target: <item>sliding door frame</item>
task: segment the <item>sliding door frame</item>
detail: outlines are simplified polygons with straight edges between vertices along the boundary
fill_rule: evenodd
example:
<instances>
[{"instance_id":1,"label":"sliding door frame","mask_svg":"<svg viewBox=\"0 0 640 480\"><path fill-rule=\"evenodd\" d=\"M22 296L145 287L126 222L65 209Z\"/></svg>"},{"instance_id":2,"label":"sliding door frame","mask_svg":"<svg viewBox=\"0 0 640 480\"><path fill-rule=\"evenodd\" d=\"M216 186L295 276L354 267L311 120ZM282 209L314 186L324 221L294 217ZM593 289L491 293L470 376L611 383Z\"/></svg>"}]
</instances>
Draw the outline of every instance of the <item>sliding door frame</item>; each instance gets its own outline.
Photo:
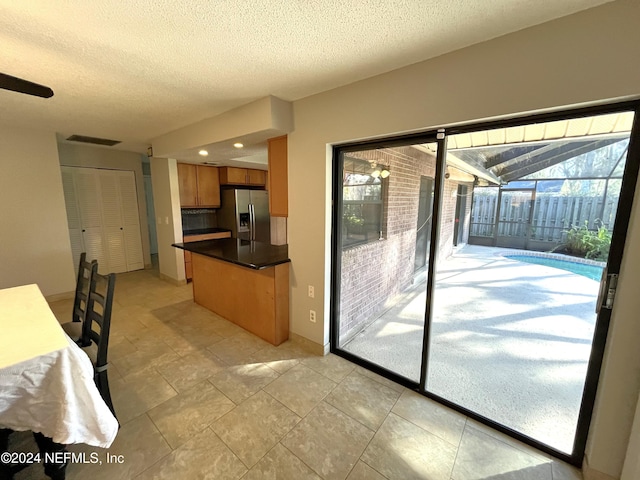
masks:
<instances>
[{"instance_id":1,"label":"sliding door frame","mask_svg":"<svg viewBox=\"0 0 640 480\"><path fill-rule=\"evenodd\" d=\"M437 138L438 132L433 130L416 134L400 136L380 140L357 142L334 146L333 151L332 201L331 276L330 325L330 351L350 361L415 391L419 391L419 382L413 381L381 366L367 361L340 348L339 343L339 335L341 280L341 252L342 224L341 213L343 209L343 181L342 177L344 154L359 151L365 147L369 149L380 149L422 143L431 143L441 142ZM436 178L434 188L438 189L438 182ZM434 209L437 196L434 192ZM435 226L432 218L432 231ZM438 170L436 165L436 176L438 176ZM431 246L430 250L433 255L433 247ZM433 243L433 233L430 239ZM429 266L433 263L430 258ZM438 151L441 145L438 143Z\"/></svg>"},{"instance_id":2,"label":"sliding door frame","mask_svg":"<svg viewBox=\"0 0 640 480\"><path fill-rule=\"evenodd\" d=\"M438 257L438 247L446 155L446 137L451 135L538 123L564 120L629 111L634 111L634 119L631 131L620 193L607 265L608 274L619 274L622 261L640 166L640 100L635 100L571 109L563 109L541 114L515 116L495 121L473 122L450 126L417 134L392 137L386 139L333 145L331 276L330 321L330 351L342 357L468 416L492 428L578 467L582 465L610 326L611 309L601 308L597 316L580 408L572 454L567 454L430 392L426 389L433 293L435 289L435 274ZM344 153L361 150L437 142L437 148L433 214L427 284L427 295L420 381L416 383L394 372L340 349L339 344L341 250L342 174L342 158Z\"/></svg>"}]
</instances>

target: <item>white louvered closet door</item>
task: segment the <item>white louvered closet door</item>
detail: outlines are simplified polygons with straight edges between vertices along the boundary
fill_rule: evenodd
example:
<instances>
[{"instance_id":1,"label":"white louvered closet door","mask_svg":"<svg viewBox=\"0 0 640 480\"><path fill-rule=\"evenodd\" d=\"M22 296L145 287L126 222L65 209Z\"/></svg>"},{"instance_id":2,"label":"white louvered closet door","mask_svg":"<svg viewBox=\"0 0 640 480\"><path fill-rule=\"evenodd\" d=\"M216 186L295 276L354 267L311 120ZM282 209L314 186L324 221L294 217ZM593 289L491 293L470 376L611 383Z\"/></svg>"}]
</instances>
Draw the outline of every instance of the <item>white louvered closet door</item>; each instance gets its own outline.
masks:
<instances>
[{"instance_id":1,"label":"white louvered closet door","mask_svg":"<svg viewBox=\"0 0 640 480\"><path fill-rule=\"evenodd\" d=\"M76 267L79 263L80 254L85 251L82 229L81 215L78 202L74 180L74 169L69 167L62 167L62 176L63 188L71 246L74 265Z\"/></svg>"},{"instance_id":2,"label":"white louvered closet door","mask_svg":"<svg viewBox=\"0 0 640 480\"><path fill-rule=\"evenodd\" d=\"M86 251L88 260L98 260L100 273L119 273L144 268L138 209L137 195L134 172L128 171L75 167L62 167L63 184L70 236L75 264L77 265L80 253Z\"/></svg>"},{"instance_id":3,"label":"white louvered closet door","mask_svg":"<svg viewBox=\"0 0 640 480\"><path fill-rule=\"evenodd\" d=\"M87 260L97 260L100 265L104 265L107 260L105 253L103 237L102 211L99 190L99 185L97 173L94 169L73 168L75 189L81 224L84 248L87 253Z\"/></svg>"},{"instance_id":4,"label":"white louvered closet door","mask_svg":"<svg viewBox=\"0 0 640 480\"><path fill-rule=\"evenodd\" d=\"M142 242L140 228L139 209L135 179L135 174L131 171L117 171L117 175L121 206L124 234L127 272L144 268L144 263L142 251Z\"/></svg>"},{"instance_id":5,"label":"white louvered closet door","mask_svg":"<svg viewBox=\"0 0 640 480\"><path fill-rule=\"evenodd\" d=\"M99 270L102 273L121 273L127 271L126 253L125 244L124 231L118 181L118 171L101 170L98 174L100 189L104 238L105 242L108 267L102 268L99 264Z\"/></svg>"}]
</instances>

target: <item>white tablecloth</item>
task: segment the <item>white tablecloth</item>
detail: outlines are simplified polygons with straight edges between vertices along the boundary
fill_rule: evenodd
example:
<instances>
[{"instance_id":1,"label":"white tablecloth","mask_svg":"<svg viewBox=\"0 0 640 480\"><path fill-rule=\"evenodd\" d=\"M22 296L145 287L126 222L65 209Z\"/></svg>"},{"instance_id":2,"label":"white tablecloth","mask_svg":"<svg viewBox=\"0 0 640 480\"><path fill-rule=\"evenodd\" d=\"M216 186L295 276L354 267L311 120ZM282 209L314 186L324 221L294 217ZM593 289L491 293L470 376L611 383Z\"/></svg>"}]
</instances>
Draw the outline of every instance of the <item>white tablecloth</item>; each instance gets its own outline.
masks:
<instances>
[{"instance_id":1,"label":"white tablecloth","mask_svg":"<svg viewBox=\"0 0 640 480\"><path fill-rule=\"evenodd\" d=\"M37 285L32 284L12 288L0 289L0 369L60 349L65 348L67 344L66 337L58 322Z\"/></svg>"},{"instance_id":2,"label":"white tablecloth","mask_svg":"<svg viewBox=\"0 0 640 480\"><path fill-rule=\"evenodd\" d=\"M41 433L58 443L65 444L82 443L105 448L109 447L115 438L118 428L118 423L98 392L93 379L93 367L87 355L68 337L62 332L66 341L66 346L47 353L42 353L25 360L0 368L0 426L19 431L30 430ZM2 324L7 321L6 312L2 307L3 295L0 295L0 349L7 340L2 338ZM29 349L30 338L26 335L23 339L25 349ZM46 314L33 322L52 321ZM11 302L5 301L5 306ZM36 342L42 339L32 339Z\"/></svg>"}]
</instances>

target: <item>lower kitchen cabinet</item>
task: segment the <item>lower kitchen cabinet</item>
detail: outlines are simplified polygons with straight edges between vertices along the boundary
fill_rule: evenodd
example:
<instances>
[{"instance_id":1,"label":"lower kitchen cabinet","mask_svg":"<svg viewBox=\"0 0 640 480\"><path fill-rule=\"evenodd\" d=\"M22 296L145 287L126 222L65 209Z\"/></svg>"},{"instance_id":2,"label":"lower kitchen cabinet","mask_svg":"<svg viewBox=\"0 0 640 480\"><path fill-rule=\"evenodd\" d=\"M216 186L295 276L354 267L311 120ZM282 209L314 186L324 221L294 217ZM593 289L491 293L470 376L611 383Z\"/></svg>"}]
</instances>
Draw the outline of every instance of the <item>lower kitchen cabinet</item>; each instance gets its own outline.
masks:
<instances>
[{"instance_id":1,"label":"lower kitchen cabinet","mask_svg":"<svg viewBox=\"0 0 640 480\"><path fill-rule=\"evenodd\" d=\"M225 238L231 238L231 232L215 232L217 233L212 233L196 235L187 235L183 237L183 242L185 243L205 240L209 240ZM184 250L185 272L186 280L190 280L192 277L192 259L191 252Z\"/></svg>"}]
</instances>

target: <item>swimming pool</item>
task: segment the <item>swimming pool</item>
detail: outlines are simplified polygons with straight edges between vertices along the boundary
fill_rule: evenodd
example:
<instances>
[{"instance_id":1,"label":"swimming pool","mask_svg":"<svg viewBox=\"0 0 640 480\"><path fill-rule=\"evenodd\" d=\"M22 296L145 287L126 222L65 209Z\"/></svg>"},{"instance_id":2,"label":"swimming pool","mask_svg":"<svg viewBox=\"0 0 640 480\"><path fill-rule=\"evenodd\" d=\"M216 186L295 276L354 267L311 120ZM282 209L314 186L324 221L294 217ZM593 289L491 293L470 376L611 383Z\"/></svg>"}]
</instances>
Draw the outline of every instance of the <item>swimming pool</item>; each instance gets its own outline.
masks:
<instances>
[{"instance_id":1,"label":"swimming pool","mask_svg":"<svg viewBox=\"0 0 640 480\"><path fill-rule=\"evenodd\" d=\"M554 258L524 255L505 255L506 258L534 264L542 265L565 270L573 273L578 274L597 281L600 281L603 269L604 268L600 266L580 263Z\"/></svg>"}]
</instances>

